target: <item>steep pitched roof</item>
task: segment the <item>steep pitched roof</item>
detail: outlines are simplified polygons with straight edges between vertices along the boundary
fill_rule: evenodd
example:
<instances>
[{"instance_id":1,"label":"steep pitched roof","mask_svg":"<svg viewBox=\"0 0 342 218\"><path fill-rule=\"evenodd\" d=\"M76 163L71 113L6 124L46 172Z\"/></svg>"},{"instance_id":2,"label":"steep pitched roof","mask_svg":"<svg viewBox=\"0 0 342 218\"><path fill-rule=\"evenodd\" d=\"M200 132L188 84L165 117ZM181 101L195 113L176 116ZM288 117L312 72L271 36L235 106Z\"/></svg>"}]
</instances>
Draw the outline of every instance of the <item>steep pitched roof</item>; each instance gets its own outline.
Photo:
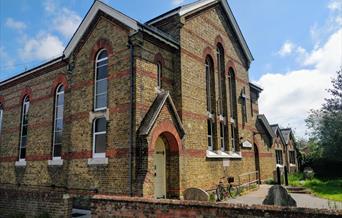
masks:
<instances>
[{"instance_id":1,"label":"steep pitched roof","mask_svg":"<svg viewBox=\"0 0 342 218\"><path fill-rule=\"evenodd\" d=\"M257 114L257 119L262 123L265 129L271 138L274 138L275 136L274 132L271 127L266 117L264 116L266 115L260 114L258 116Z\"/></svg>"},{"instance_id":2,"label":"steep pitched roof","mask_svg":"<svg viewBox=\"0 0 342 218\"><path fill-rule=\"evenodd\" d=\"M278 131L281 140L284 145L285 145L287 144L282 132L278 124L274 124L270 125L273 131L276 136Z\"/></svg>"},{"instance_id":3,"label":"steep pitched roof","mask_svg":"<svg viewBox=\"0 0 342 218\"><path fill-rule=\"evenodd\" d=\"M185 135L185 131L182 124L181 120L178 114L169 92L163 91L162 92L158 94L142 121L138 130L139 135L141 136L145 136L149 134L157 119L164 105L167 104L169 110L171 114L180 138L183 139Z\"/></svg>"},{"instance_id":4,"label":"steep pitched roof","mask_svg":"<svg viewBox=\"0 0 342 218\"><path fill-rule=\"evenodd\" d=\"M243 50L243 51L247 58L249 63L251 63L254 59L245 39L244 38L237 22L227 1L228 0L200 0L193 3L188 4L174 9L148 21L146 24L151 25L155 23L163 20L174 15L184 16L200 9L203 9L217 3L221 4L228 18L232 25L233 29L237 36L239 42Z\"/></svg>"},{"instance_id":5,"label":"steep pitched roof","mask_svg":"<svg viewBox=\"0 0 342 218\"><path fill-rule=\"evenodd\" d=\"M294 138L293 133L291 128L287 128L285 129L281 129L281 131L284 137L286 144L288 144L290 139L290 137Z\"/></svg>"}]
</instances>

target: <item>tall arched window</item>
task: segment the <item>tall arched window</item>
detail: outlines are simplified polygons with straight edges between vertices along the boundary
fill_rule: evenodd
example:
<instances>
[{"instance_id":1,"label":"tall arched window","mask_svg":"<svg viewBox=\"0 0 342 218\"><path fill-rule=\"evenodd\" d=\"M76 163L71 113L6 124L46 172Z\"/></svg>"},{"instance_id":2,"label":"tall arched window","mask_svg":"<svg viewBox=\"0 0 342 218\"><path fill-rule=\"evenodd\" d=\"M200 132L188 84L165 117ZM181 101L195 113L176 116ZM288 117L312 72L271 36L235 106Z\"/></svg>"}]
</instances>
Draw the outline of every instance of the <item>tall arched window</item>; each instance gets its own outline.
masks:
<instances>
[{"instance_id":1,"label":"tall arched window","mask_svg":"<svg viewBox=\"0 0 342 218\"><path fill-rule=\"evenodd\" d=\"M220 119L220 138L221 150L224 151L226 150L227 132L227 99L226 92L225 71L224 50L221 44L217 44L217 57L218 77L218 84L219 96L218 103Z\"/></svg>"},{"instance_id":2,"label":"tall arched window","mask_svg":"<svg viewBox=\"0 0 342 218\"><path fill-rule=\"evenodd\" d=\"M207 121L208 135L208 150L213 150L214 148L214 141L215 125L214 126L215 117L214 112L215 114L215 91L214 78L213 63L212 58L208 56L206 59L205 63L206 81L206 91L207 107L208 117Z\"/></svg>"},{"instance_id":3,"label":"tall arched window","mask_svg":"<svg viewBox=\"0 0 342 218\"><path fill-rule=\"evenodd\" d=\"M232 151L237 151L238 147L238 134L237 111L237 104L236 85L235 74L233 69L231 67L229 70L229 85L230 109L231 127L230 125L231 131L231 141Z\"/></svg>"},{"instance_id":4,"label":"tall arched window","mask_svg":"<svg viewBox=\"0 0 342 218\"><path fill-rule=\"evenodd\" d=\"M3 112L4 110L2 105L0 102L0 136L2 131L3 116Z\"/></svg>"},{"instance_id":5,"label":"tall arched window","mask_svg":"<svg viewBox=\"0 0 342 218\"><path fill-rule=\"evenodd\" d=\"M63 85L59 85L56 90L55 96L54 115L54 125L52 154L52 158L55 159L61 159L62 153L62 142L63 128L64 122L63 124L64 104L64 87Z\"/></svg>"},{"instance_id":6,"label":"tall arched window","mask_svg":"<svg viewBox=\"0 0 342 218\"><path fill-rule=\"evenodd\" d=\"M28 133L28 115L30 103L29 97L27 96L25 96L22 103L21 121L20 130L20 134L19 153L19 161L25 161L26 153L26 149Z\"/></svg>"},{"instance_id":7,"label":"tall arched window","mask_svg":"<svg viewBox=\"0 0 342 218\"><path fill-rule=\"evenodd\" d=\"M95 82L95 86L94 105L94 109L95 111L107 109L107 86L108 66L108 54L106 50L101 50L97 55L96 59Z\"/></svg>"},{"instance_id":8,"label":"tall arched window","mask_svg":"<svg viewBox=\"0 0 342 218\"><path fill-rule=\"evenodd\" d=\"M162 66L161 62L158 62L157 65L157 84L158 88L162 88Z\"/></svg>"},{"instance_id":9,"label":"tall arched window","mask_svg":"<svg viewBox=\"0 0 342 218\"><path fill-rule=\"evenodd\" d=\"M93 158L105 158L106 144L106 130L107 122L105 117L101 117L94 120L93 125Z\"/></svg>"}]
</instances>

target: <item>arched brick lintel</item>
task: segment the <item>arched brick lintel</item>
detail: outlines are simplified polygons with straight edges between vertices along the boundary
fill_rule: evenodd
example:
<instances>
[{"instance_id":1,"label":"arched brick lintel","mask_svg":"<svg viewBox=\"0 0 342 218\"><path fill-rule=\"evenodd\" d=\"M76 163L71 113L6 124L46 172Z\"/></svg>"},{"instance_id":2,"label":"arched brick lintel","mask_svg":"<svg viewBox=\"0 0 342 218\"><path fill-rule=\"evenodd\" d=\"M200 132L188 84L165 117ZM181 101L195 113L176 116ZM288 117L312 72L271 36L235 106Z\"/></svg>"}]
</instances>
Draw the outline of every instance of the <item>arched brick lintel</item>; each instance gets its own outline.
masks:
<instances>
[{"instance_id":1,"label":"arched brick lintel","mask_svg":"<svg viewBox=\"0 0 342 218\"><path fill-rule=\"evenodd\" d=\"M162 54L158 52L155 56L154 58L154 62L157 63L159 62L163 65L161 66L165 66L165 61L162 55L160 55Z\"/></svg>"},{"instance_id":2,"label":"arched brick lintel","mask_svg":"<svg viewBox=\"0 0 342 218\"><path fill-rule=\"evenodd\" d=\"M222 38L219 34L217 37L216 35L215 42L215 46L217 46L218 44L222 44L221 45L224 49L224 43Z\"/></svg>"},{"instance_id":3,"label":"arched brick lintel","mask_svg":"<svg viewBox=\"0 0 342 218\"><path fill-rule=\"evenodd\" d=\"M96 56L98 52L102 49L106 49L109 57L113 55L113 48L111 43L108 39L104 38L100 38L95 44L92 49L90 57L92 59L89 61L95 61Z\"/></svg>"},{"instance_id":4,"label":"arched brick lintel","mask_svg":"<svg viewBox=\"0 0 342 218\"><path fill-rule=\"evenodd\" d=\"M21 92L20 98L19 101L19 105L22 105L24 98L24 97L28 96L31 102L32 98L32 89L30 87L26 87L22 89Z\"/></svg>"},{"instance_id":5,"label":"arched brick lintel","mask_svg":"<svg viewBox=\"0 0 342 218\"><path fill-rule=\"evenodd\" d=\"M235 63L231 60L229 60L226 65L226 74L229 75L229 71L231 67L232 68L236 76L236 71L237 73Z\"/></svg>"},{"instance_id":6,"label":"arched brick lintel","mask_svg":"<svg viewBox=\"0 0 342 218\"><path fill-rule=\"evenodd\" d=\"M216 59L213 51L212 48L210 48L209 46L207 47L203 50L202 58L203 56L203 64L204 64L207 57L208 56L210 56L213 62L214 66L216 66Z\"/></svg>"},{"instance_id":7,"label":"arched brick lintel","mask_svg":"<svg viewBox=\"0 0 342 218\"><path fill-rule=\"evenodd\" d=\"M58 75L54 81L53 81L50 95L53 96L54 96L57 88L60 84L63 84L65 92L69 87L69 86L65 75L61 73L61 74Z\"/></svg>"},{"instance_id":8,"label":"arched brick lintel","mask_svg":"<svg viewBox=\"0 0 342 218\"><path fill-rule=\"evenodd\" d=\"M151 142L149 148L149 153L153 153L155 146L157 140L159 136L161 136L167 141L168 149L171 154L182 154L183 152L182 143L178 133L177 130L172 122L168 120L167 120L160 122L154 129L151 136Z\"/></svg>"}]
</instances>

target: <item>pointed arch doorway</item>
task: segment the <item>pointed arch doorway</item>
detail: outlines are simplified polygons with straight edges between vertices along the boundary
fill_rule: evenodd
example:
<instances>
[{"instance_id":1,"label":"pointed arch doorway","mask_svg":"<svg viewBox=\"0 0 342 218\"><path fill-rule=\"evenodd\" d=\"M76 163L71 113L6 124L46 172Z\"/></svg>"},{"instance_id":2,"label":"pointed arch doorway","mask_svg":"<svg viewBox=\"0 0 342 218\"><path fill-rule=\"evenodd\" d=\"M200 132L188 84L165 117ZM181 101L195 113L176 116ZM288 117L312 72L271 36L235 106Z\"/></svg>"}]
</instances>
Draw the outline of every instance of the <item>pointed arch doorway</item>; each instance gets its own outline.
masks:
<instances>
[{"instance_id":1,"label":"pointed arch doorway","mask_svg":"<svg viewBox=\"0 0 342 218\"><path fill-rule=\"evenodd\" d=\"M163 139L159 136L156 142L154 156L154 197L158 199L161 198L166 198L166 146Z\"/></svg>"}]
</instances>

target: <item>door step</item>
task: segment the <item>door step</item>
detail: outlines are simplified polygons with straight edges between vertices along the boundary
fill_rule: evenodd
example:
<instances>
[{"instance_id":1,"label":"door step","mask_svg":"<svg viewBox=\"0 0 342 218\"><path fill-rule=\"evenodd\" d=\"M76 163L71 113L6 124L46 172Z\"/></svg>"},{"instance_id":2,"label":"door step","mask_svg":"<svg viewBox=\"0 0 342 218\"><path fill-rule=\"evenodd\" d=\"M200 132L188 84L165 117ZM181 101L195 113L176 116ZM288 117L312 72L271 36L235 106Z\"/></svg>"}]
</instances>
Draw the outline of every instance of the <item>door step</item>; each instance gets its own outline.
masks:
<instances>
[{"instance_id":1,"label":"door step","mask_svg":"<svg viewBox=\"0 0 342 218\"><path fill-rule=\"evenodd\" d=\"M293 187L287 186L286 188L289 193L305 194L311 194L311 191L303 187Z\"/></svg>"}]
</instances>

